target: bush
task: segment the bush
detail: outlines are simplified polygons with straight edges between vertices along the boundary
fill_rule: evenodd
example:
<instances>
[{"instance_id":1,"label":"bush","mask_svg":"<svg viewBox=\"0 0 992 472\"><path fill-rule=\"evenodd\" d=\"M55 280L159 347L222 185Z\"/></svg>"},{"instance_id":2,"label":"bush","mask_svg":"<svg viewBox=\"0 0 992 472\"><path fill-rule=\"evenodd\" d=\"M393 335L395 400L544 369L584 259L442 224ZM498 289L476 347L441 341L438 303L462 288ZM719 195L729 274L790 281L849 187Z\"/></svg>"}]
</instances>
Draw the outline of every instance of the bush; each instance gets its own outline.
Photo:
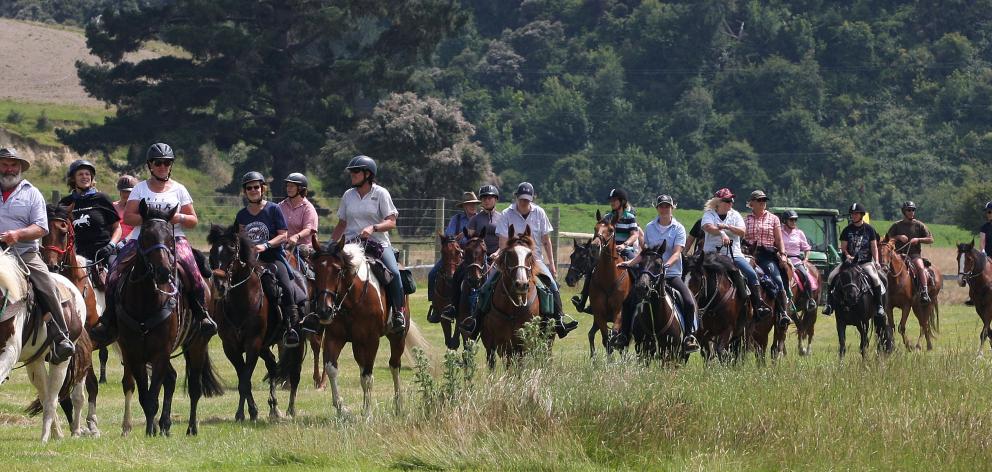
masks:
<instances>
[{"instance_id":1,"label":"bush","mask_svg":"<svg viewBox=\"0 0 992 472\"><path fill-rule=\"evenodd\" d=\"M24 119L24 115L16 110L12 109L7 115L5 121L11 124L17 124L21 123Z\"/></svg>"},{"instance_id":2,"label":"bush","mask_svg":"<svg viewBox=\"0 0 992 472\"><path fill-rule=\"evenodd\" d=\"M48 119L46 111L42 110L36 122L35 127L36 131L48 131L52 129L52 125Z\"/></svg>"}]
</instances>

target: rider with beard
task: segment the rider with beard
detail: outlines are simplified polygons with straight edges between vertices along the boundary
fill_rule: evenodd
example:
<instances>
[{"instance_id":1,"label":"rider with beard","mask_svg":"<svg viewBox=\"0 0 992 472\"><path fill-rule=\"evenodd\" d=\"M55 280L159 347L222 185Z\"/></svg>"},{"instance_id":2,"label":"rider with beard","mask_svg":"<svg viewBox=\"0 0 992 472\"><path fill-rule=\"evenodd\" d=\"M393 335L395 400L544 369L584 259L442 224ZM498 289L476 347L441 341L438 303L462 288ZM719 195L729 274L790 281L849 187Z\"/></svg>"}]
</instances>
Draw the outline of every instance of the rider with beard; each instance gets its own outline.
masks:
<instances>
[{"instance_id":1,"label":"rider with beard","mask_svg":"<svg viewBox=\"0 0 992 472\"><path fill-rule=\"evenodd\" d=\"M206 307L204 280L196 262L191 246L183 229L191 229L197 225L198 219L191 196L185 186L171 178L172 166L175 160L175 155L171 147L163 142L151 145L146 154L146 164L151 178L138 183L131 192L125 208L123 222L134 227L110 271L107 283L105 310L96 326L90 330L90 334L97 342L110 344L116 337L117 305L116 300L117 284L125 269L129 268L138 253L138 238L143 220L139 212L139 204L143 199L150 208L166 211L178 207L170 222L174 226L176 261L182 268L186 278L183 283L193 316L199 321L199 330L203 336L210 337L217 333L217 325L210 317Z\"/></svg>"},{"instance_id":2,"label":"rider with beard","mask_svg":"<svg viewBox=\"0 0 992 472\"><path fill-rule=\"evenodd\" d=\"M120 218L109 197L95 188L96 168L92 163L86 160L77 160L70 164L67 176L67 182L73 192L60 200L58 205L72 208L71 212L76 252L102 268L107 266L109 257L116 253L117 243L122 237Z\"/></svg>"},{"instance_id":3,"label":"rider with beard","mask_svg":"<svg viewBox=\"0 0 992 472\"><path fill-rule=\"evenodd\" d=\"M2 195L0 206L0 241L8 247L24 264L29 271L28 276L33 284L35 294L41 307L51 313L51 319L46 322L47 330L52 339L51 361L57 364L65 361L74 353L74 344L68 337L68 330L61 304L57 298L55 284L49 273L48 268L39 255L38 240L48 233L48 224L45 201L39 190L23 177L23 173L30 168L31 162L11 147L0 148L0 191Z\"/></svg>"},{"instance_id":4,"label":"rider with beard","mask_svg":"<svg viewBox=\"0 0 992 472\"><path fill-rule=\"evenodd\" d=\"M283 214L278 205L264 199L267 186L261 173L252 171L245 174L242 179L242 189L248 204L236 214L236 221L240 232L246 235L255 244L254 249L258 254L259 261L263 263L266 269L262 276L263 287L267 295L281 311L284 330L282 343L287 347L299 346L300 338L297 328L300 320L299 306L305 299L305 294L293 281L282 246L287 239L287 225Z\"/></svg>"}]
</instances>

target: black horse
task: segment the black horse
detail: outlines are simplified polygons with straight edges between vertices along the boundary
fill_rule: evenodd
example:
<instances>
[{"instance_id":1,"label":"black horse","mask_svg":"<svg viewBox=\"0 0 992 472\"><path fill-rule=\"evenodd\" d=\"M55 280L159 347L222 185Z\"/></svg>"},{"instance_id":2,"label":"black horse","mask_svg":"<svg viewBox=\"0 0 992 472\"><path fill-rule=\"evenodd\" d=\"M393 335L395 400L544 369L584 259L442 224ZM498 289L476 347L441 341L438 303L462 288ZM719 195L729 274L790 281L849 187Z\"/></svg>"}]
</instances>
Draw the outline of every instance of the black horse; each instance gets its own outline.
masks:
<instances>
[{"instance_id":1,"label":"black horse","mask_svg":"<svg viewBox=\"0 0 992 472\"><path fill-rule=\"evenodd\" d=\"M675 310L674 301L668 291L663 255L666 249L667 241L663 241L660 246L646 249L641 253L641 261L639 273L634 286L634 294L638 302L631 328L633 337L638 354L648 360L657 357L667 361L677 359L688 360L688 355L682 352L682 340L685 330Z\"/></svg>"},{"instance_id":2,"label":"black horse","mask_svg":"<svg viewBox=\"0 0 992 472\"><path fill-rule=\"evenodd\" d=\"M846 329L850 324L858 329L860 336L860 352L863 358L867 353L870 339L870 328L873 323L878 342L878 351L891 352L893 348L893 333L884 315L878 316L873 299L872 284L868 274L855 263L844 262L836 276L829 294L831 302L835 309L839 346L839 357L843 358L846 352Z\"/></svg>"}]
</instances>

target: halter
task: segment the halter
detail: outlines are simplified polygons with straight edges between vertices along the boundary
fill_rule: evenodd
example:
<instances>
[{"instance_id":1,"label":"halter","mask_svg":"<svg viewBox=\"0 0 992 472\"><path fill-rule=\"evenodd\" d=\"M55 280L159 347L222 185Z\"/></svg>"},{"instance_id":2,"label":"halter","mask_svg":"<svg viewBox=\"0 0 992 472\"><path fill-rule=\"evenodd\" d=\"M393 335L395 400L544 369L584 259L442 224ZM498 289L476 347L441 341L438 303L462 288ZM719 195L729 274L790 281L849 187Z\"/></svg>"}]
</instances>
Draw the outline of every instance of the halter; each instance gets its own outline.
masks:
<instances>
[{"instance_id":1,"label":"halter","mask_svg":"<svg viewBox=\"0 0 992 472\"><path fill-rule=\"evenodd\" d=\"M474 241L480 241L481 246L483 263L474 262L468 263L468 260L464 258L464 249L463 252L463 257L462 264L463 269L467 269L478 268L481 274L480 286L481 285L481 281L486 279L493 266L489 261L488 255L486 255L486 248L484 240L477 236L469 239L465 246Z\"/></svg>"},{"instance_id":2,"label":"halter","mask_svg":"<svg viewBox=\"0 0 992 472\"><path fill-rule=\"evenodd\" d=\"M41 248L52 251L60 256L57 268L59 272L65 268L76 268L89 269L97 265L105 259L105 257L82 265L73 264L69 264L69 256L74 254L75 248L75 237L74 226L71 220L61 218L52 218L51 221L61 221L67 224L66 241L66 246L64 249L53 245L46 245Z\"/></svg>"}]
</instances>

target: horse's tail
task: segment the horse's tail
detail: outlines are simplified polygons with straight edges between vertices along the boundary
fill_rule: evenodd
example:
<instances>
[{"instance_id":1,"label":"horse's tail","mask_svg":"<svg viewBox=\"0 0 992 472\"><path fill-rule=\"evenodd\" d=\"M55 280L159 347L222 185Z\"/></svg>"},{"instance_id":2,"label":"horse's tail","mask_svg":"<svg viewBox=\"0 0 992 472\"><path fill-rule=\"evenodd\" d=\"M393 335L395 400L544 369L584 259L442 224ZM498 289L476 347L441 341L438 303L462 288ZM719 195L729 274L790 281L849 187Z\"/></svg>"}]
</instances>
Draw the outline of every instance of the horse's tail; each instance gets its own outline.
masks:
<instances>
[{"instance_id":1,"label":"horse's tail","mask_svg":"<svg viewBox=\"0 0 992 472\"><path fill-rule=\"evenodd\" d=\"M262 382L267 382L271 381L279 384L290 381L291 372L296 371L300 371L306 352L307 341L302 340L297 347L291 348L283 349L279 356L276 371L266 373Z\"/></svg>"},{"instance_id":2,"label":"horse's tail","mask_svg":"<svg viewBox=\"0 0 992 472\"><path fill-rule=\"evenodd\" d=\"M939 317L940 315L939 304L936 299L933 300L934 308L934 314L933 319L931 324L934 334L940 334L940 326Z\"/></svg>"},{"instance_id":3,"label":"horse's tail","mask_svg":"<svg viewBox=\"0 0 992 472\"><path fill-rule=\"evenodd\" d=\"M408 363L413 364L412 350L415 348L419 348L426 352L428 352L431 346L422 333L412 318L410 318L410 326L404 340L405 346L404 355Z\"/></svg>"},{"instance_id":4,"label":"horse's tail","mask_svg":"<svg viewBox=\"0 0 992 472\"><path fill-rule=\"evenodd\" d=\"M220 379L217 375L209 356L209 351L205 349L204 356L203 367L200 372L201 380L201 392L206 397L212 397L224 395L224 387Z\"/></svg>"}]
</instances>

